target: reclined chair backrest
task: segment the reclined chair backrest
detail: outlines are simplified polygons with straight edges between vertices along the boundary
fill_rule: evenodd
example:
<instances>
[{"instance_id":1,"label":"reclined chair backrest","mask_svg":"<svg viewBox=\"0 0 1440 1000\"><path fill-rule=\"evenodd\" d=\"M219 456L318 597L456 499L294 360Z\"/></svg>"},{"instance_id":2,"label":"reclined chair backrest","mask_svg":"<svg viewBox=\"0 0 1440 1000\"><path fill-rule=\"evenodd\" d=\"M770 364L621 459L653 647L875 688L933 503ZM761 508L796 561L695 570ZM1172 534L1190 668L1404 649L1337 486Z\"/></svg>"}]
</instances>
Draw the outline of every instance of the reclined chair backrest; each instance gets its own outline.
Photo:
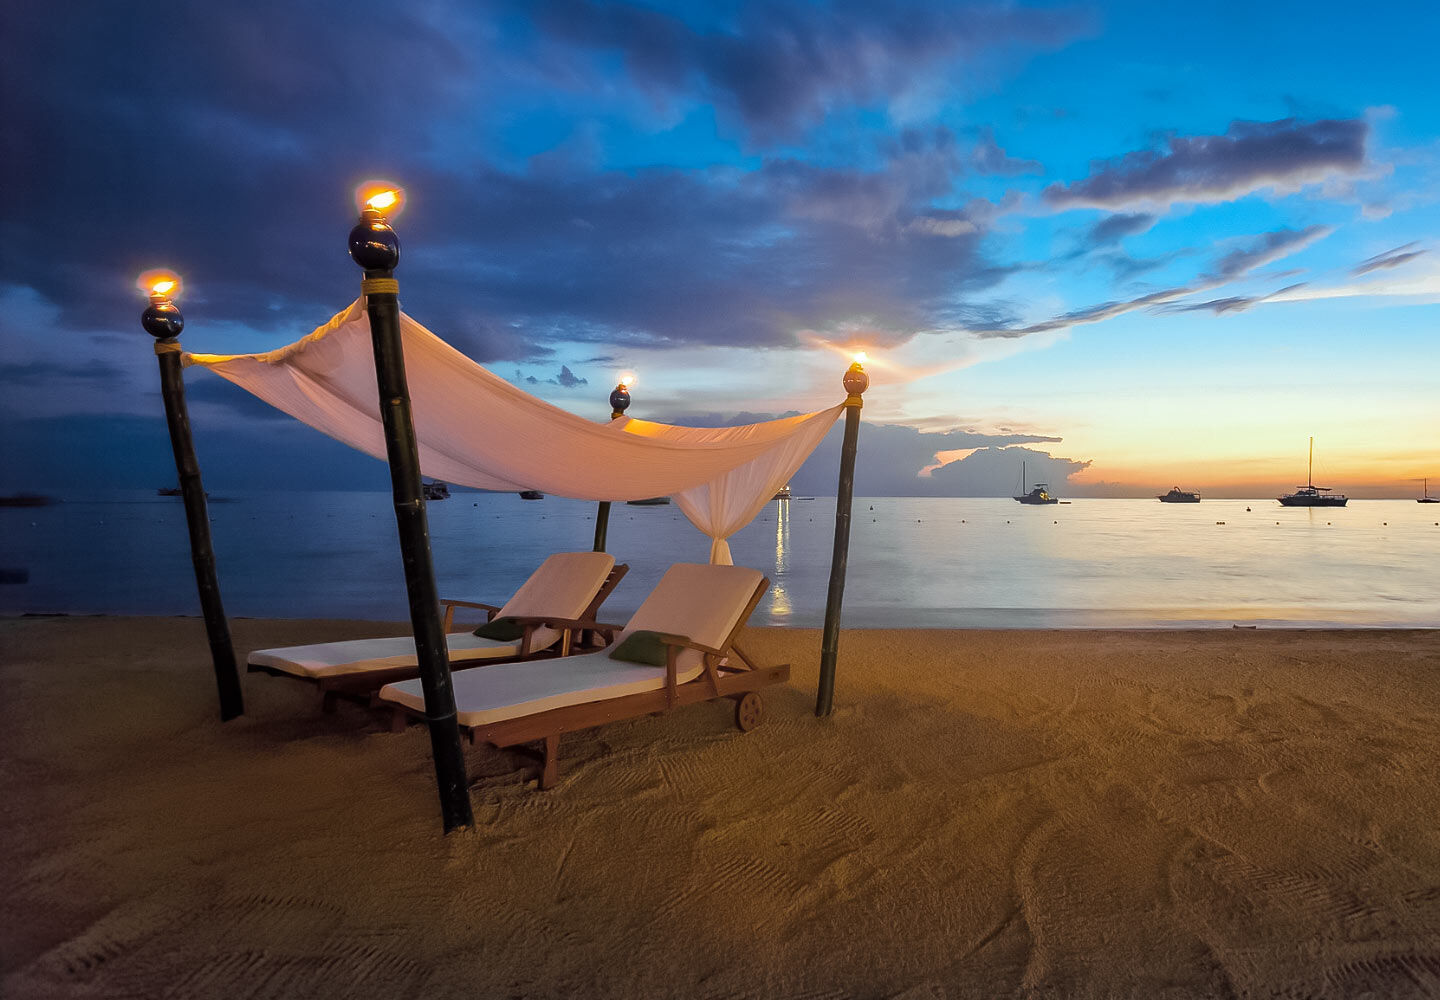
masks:
<instances>
[{"instance_id":1,"label":"reclined chair backrest","mask_svg":"<svg viewBox=\"0 0 1440 1000\"><path fill-rule=\"evenodd\" d=\"M502 608L495 617L548 616L566 618L579 618L585 613L615 565L614 556L603 552L563 552L550 555ZM559 633L553 629L541 628L535 631L531 644L532 649L546 648L558 638Z\"/></svg>"},{"instance_id":2,"label":"reclined chair backrest","mask_svg":"<svg viewBox=\"0 0 1440 1000\"><path fill-rule=\"evenodd\" d=\"M725 648L738 624L748 615L756 591L764 577L758 570L737 566L677 563L671 566L628 623L619 640L638 629L682 635L698 643L715 648ZM684 650L676 664L682 670L699 664L702 654L694 650Z\"/></svg>"}]
</instances>

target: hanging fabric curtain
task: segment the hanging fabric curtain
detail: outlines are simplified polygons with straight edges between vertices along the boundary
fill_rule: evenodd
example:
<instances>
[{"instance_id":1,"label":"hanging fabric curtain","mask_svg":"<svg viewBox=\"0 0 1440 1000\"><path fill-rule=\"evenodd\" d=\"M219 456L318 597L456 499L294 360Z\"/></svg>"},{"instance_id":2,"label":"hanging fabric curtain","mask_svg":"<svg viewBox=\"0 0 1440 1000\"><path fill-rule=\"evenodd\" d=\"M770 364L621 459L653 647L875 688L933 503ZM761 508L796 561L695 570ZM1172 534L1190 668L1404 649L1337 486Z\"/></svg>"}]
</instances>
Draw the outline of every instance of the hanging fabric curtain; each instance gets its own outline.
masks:
<instances>
[{"instance_id":1,"label":"hanging fabric curtain","mask_svg":"<svg viewBox=\"0 0 1440 1000\"><path fill-rule=\"evenodd\" d=\"M711 562L730 562L727 538L750 521L808 457L843 410L843 405L808 414L739 427L688 428L626 418L604 423L591 422L536 398L475 363L402 312L401 333L422 473L432 478L488 490L513 491L533 489L558 496L610 502L672 495L688 518L712 540ZM297 419L350 446L382 460L386 457L368 319L362 298L300 341L272 352L247 355L183 354L183 363L209 369Z\"/></svg>"}]
</instances>

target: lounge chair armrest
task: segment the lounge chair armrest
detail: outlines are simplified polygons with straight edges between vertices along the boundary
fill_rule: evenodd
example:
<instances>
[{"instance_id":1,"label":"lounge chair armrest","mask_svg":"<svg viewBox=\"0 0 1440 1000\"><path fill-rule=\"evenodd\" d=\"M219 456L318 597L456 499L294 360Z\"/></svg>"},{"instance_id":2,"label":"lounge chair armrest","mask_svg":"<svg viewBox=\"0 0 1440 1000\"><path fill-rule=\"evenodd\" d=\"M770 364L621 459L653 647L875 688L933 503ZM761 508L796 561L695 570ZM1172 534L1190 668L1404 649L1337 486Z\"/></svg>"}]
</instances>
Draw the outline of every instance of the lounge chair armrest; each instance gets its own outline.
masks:
<instances>
[{"instance_id":1,"label":"lounge chair armrest","mask_svg":"<svg viewBox=\"0 0 1440 1000\"><path fill-rule=\"evenodd\" d=\"M486 610L492 612L498 612L501 607L490 604L453 599L441 599L439 603L442 605L452 607L462 607Z\"/></svg>"},{"instance_id":2,"label":"lounge chair armrest","mask_svg":"<svg viewBox=\"0 0 1440 1000\"><path fill-rule=\"evenodd\" d=\"M699 643L686 636L666 633L656 633L659 639L667 645L696 650L719 656L726 655L726 651Z\"/></svg>"},{"instance_id":3,"label":"lounge chair armrest","mask_svg":"<svg viewBox=\"0 0 1440 1000\"><path fill-rule=\"evenodd\" d=\"M488 612L486 621L492 620L501 607L489 604L453 599L442 599L438 602L444 609L444 614L442 626L442 631L449 632L453 624L455 607L460 607L484 610Z\"/></svg>"}]
</instances>

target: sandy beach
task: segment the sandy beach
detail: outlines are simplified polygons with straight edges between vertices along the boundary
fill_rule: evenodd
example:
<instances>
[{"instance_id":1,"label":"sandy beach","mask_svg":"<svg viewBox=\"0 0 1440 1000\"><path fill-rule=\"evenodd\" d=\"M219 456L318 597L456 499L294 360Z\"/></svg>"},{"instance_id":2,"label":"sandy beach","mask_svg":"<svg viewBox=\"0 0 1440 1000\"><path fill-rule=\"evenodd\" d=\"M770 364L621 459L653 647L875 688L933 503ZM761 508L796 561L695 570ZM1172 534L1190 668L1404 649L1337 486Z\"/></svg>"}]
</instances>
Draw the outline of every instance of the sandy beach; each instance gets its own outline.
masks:
<instances>
[{"instance_id":1,"label":"sandy beach","mask_svg":"<svg viewBox=\"0 0 1440 1000\"><path fill-rule=\"evenodd\" d=\"M1412 631L846 631L842 641L835 716L812 716L820 636L813 630L752 629L747 645L761 661L793 663L791 684L766 693L767 722L749 734L736 730L729 701L567 736L559 786L540 793L530 758L479 746L467 751L477 828L442 837L425 730L388 733L384 721L351 704L324 716L312 688L249 674L245 717L220 725L202 622L197 619L38 618L0 620L3 728L0 994L9 997L692 997L696 998L1223 997L1435 997L1440 985L1440 633ZM235 620L236 651L396 631L371 623Z\"/></svg>"}]
</instances>

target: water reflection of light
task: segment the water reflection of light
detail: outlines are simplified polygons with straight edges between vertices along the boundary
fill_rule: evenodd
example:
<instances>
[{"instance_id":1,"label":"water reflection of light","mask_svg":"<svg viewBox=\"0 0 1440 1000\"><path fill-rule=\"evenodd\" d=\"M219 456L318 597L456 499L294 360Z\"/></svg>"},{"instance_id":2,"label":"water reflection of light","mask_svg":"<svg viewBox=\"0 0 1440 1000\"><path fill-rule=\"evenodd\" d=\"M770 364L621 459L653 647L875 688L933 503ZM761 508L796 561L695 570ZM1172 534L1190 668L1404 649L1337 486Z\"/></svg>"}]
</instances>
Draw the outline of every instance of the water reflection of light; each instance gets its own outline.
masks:
<instances>
[{"instance_id":1,"label":"water reflection of light","mask_svg":"<svg viewBox=\"0 0 1440 1000\"><path fill-rule=\"evenodd\" d=\"M771 614L775 616L789 616L793 610L783 579L788 570L788 566L790 534L789 501L781 500L777 502L776 530L775 569L771 592L772 596Z\"/></svg>"}]
</instances>

